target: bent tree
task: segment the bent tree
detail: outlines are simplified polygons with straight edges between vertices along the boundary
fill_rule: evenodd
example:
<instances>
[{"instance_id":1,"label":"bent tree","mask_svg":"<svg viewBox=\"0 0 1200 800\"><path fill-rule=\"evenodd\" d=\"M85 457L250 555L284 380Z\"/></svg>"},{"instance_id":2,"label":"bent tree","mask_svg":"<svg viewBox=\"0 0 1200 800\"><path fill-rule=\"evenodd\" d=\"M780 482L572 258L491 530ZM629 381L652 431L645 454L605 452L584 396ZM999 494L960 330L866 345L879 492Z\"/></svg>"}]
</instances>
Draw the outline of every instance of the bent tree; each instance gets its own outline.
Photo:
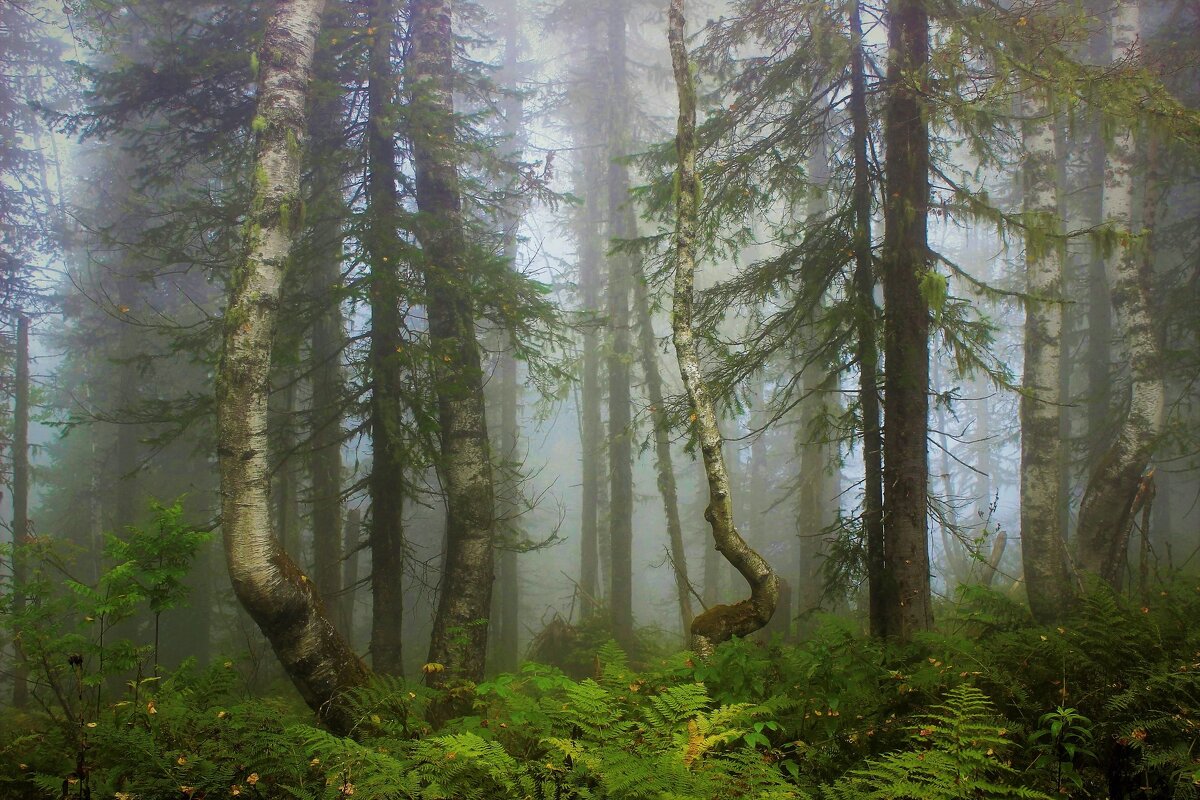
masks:
<instances>
[{"instance_id":1,"label":"bent tree","mask_svg":"<svg viewBox=\"0 0 1200 800\"><path fill-rule=\"evenodd\" d=\"M254 129L257 137L252 200L245 227L244 253L232 278L224 325L222 354L216 377L218 450L222 501L222 526L229 572L237 597L269 641L284 669L310 707L335 731L346 733L354 722L340 698L345 689L364 683L369 673L328 618L315 587L286 553L272 528L269 499L267 408L273 336L284 277L300 217L301 146L306 133L306 92L324 0L279 0L269 21L259 54L260 74Z\"/></svg>"},{"instance_id":2,"label":"bent tree","mask_svg":"<svg viewBox=\"0 0 1200 800\"><path fill-rule=\"evenodd\" d=\"M684 0L672 0L669 12L668 38L679 103L679 111L676 141L678 186L676 205L675 256L676 262L672 319L675 348L701 450L709 491L709 503L704 514L711 526L717 550L734 566L750 586L751 596L731 606L718 604L693 619L691 626L692 648L704 658L711 654L716 645L735 636L746 636L764 627L772 618L780 596L780 580L767 562L743 538L734 526L731 486L722 451L722 440L714 404L702 374L693 326L693 304L699 185L695 171L696 149L696 95L689 66L685 38Z\"/></svg>"}]
</instances>

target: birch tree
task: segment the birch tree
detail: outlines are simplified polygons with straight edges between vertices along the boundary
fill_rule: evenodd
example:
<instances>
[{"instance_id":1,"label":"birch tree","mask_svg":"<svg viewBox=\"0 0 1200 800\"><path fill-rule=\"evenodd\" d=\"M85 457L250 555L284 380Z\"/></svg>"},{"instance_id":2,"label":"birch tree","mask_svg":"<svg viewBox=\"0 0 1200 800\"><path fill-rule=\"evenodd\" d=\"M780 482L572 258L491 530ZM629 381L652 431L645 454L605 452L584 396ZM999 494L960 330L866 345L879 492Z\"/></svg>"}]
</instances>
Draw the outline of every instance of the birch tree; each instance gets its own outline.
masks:
<instances>
[{"instance_id":1,"label":"birch tree","mask_svg":"<svg viewBox=\"0 0 1200 800\"><path fill-rule=\"evenodd\" d=\"M1153 317L1150 264L1140 257L1132 226L1136 146L1133 122L1121 120L1106 152L1102 201L1104 221L1112 229L1113 239L1106 266L1116 324L1125 339L1130 377L1129 406L1115 440L1093 470L1081 505L1077 539L1076 564L1082 571L1098 575L1114 586L1118 585L1125 560L1133 503L1163 425L1164 397L1161 348ZM1111 51L1114 63L1129 58L1134 52L1141 27L1137 2L1118 3L1112 21ZM1143 237L1148 237L1154 220L1144 220Z\"/></svg>"},{"instance_id":2,"label":"birch tree","mask_svg":"<svg viewBox=\"0 0 1200 800\"><path fill-rule=\"evenodd\" d=\"M307 127L306 92L324 0L278 0L269 22L257 60L260 68L254 128L257 134L252 200L245 227L245 251L232 280L224 324L222 357L217 373L218 450L222 499L222 524L229 572L236 595L270 642L283 667L307 703L333 729L346 733L354 722L341 697L346 689L364 683L368 672L327 617L314 586L283 549L272 528L269 499L267 409L273 333L277 320L280 294L300 212L301 147Z\"/></svg>"},{"instance_id":3,"label":"birch tree","mask_svg":"<svg viewBox=\"0 0 1200 800\"><path fill-rule=\"evenodd\" d=\"M684 0L671 0L668 22L668 37L679 106L676 140L678 188L674 242L676 259L672 319L674 345L702 455L709 492L709 503L704 514L711 526L716 548L750 585L751 596L731 606L722 604L712 606L691 621L692 648L703 657L710 656L717 644L736 636L746 636L764 627L772 618L780 595L780 580L767 562L742 538L734 525L731 484L722 449L723 444L714 402L703 377L693 324L693 305L699 185L696 173L696 97L685 41Z\"/></svg>"},{"instance_id":4,"label":"birch tree","mask_svg":"<svg viewBox=\"0 0 1200 800\"><path fill-rule=\"evenodd\" d=\"M1063 308L1062 244L1056 235L1058 223L1056 123L1043 88L1033 87L1026 90L1022 103L1025 153L1024 209L1027 232L1025 241L1026 285L1024 347L1024 371L1020 401L1021 447L1021 508L1022 556L1030 606L1035 618L1044 623L1054 622L1067 609L1070 591L1059 507L1065 500L1061 493L1060 469L1065 455L1060 430L1060 372Z\"/></svg>"}]
</instances>

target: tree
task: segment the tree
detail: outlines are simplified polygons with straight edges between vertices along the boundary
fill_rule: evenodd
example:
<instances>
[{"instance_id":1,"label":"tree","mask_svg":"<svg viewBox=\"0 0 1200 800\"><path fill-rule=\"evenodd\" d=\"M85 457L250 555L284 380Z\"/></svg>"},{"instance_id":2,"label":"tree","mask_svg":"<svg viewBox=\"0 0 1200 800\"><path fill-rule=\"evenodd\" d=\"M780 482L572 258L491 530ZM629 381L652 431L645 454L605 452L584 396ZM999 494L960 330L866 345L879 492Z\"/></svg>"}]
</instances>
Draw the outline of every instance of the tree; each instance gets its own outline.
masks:
<instances>
[{"instance_id":1,"label":"tree","mask_svg":"<svg viewBox=\"0 0 1200 800\"><path fill-rule=\"evenodd\" d=\"M885 634L905 640L932 625L927 524L929 340L929 305L922 291L922 281L940 280L930 272L927 238L929 199L929 134L925 101L929 48L928 15L923 0L888 0L888 35L887 96L884 127L886 162L885 232L881 267L884 292L884 394L883 453L885 589L887 593Z\"/></svg>"},{"instance_id":2,"label":"tree","mask_svg":"<svg viewBox=\"0 0 1200 800\"><path fill-rule=\"evenodd\" d=\"M1115 237L1107 261L1113 312L1127 344L1131 381L1129 406L1116 438L1091 473L1080 510L1075 563L1081 570L1100 576L1114 586L1119 586L1124 565L1133 505L1145 470L1163 426L1164 396L1161 346L1154 319L1151 295L1151 267L1134 246L1133 213L1136 120L1121 120L1106 154L1102 203L1104 219ZM1141 29L1138 2L1119 3L1112 19L1112 54L1114 63L1132 55ZM1148 232L1154 220L1142 220Z\"/></svg>"},{"instance_id":3,"label":"tree","mask_svg":"<svg viewBox=\"0 0 1200 800\"><path fill-rule=\"evenodd\" d=\"M438 471L446 498L446 546L437 608L428 661L443 667L426 672L431 686L445 686L448 678L478 682L483 676L493 580L494 497L480 355L475 330L475 313L459 189L453 93L453 34L450 0L409 0L411 50L407 75L410 98L410 133L416 182L417 234L423 248L422 259L441 448Z\"/></svg>"},{"instance_id":4,"label":"tree","mask_svg":"<svg viewBox=\"0 0 1200 800\"><path fill-rule=\"evenodd\" d=\"M1023 97L1025 164L1024 209L1028 228L1025 240L1027 278L1025 303L1024 372L1020 402L1021 432L1021 523L1024 572L1030 605L1035 618L1044 623L1056 622L1069 607L1070 586L1065 549L1065 532L1059 528L1059 508L1067 499L1061 495L1060 471L1065 454L1060 431L1060 414L1064 399L1059 395L1063 310L1062 244L1058 234L1056 119L1047 100L1048 89L1029 86Z\"/></svg>"},{"instance_id":5,"label":"tree","mask_svg":"<svg viewBox=\"0 0 1200 800\"><path fill-rule=\"evenodd\" d=\"M269 21L258 58L260 72L255 129L257 133L252 202L245 231L245 252L233 279L225 318L222 356L217 375L218 450L222 493L222 524L228 568L236 595L270 642L283 667L310 707L334 729L346 733L354 722L341 693L366 681L367 670L327 617L314 585L306 578L284 550L272 530L268 489L267 404L273 333L278 312L278 304L299 213L300 149L307 130L306 92L324 0L279 0Z\"/></svg>"},{"instance_id":6,"label":"tree","mask_svg":"<svg viewBox=\"0 0 1200 800\"><path fill-rule=\"evenodd\" d=\"M693 303L697 214L699 187L696 175L696 96L685 41L684 0L672 0L669 11L668 34L679 107L676 147L678 162L678 186L674 240L676 264L673 298L673 324L674 343L703 460L709 491L709 503L704 515L711 526L716 547L749 583L751 596L733 605L715 605L691 621L692 648L706 658L717 645L735 636L746 636L769 623L779 599L780 581L768 563L746 543L734 526L732 490L722 451L722 438L713 401L702 373L693 328Z\"/></svg>"}]
</instances>

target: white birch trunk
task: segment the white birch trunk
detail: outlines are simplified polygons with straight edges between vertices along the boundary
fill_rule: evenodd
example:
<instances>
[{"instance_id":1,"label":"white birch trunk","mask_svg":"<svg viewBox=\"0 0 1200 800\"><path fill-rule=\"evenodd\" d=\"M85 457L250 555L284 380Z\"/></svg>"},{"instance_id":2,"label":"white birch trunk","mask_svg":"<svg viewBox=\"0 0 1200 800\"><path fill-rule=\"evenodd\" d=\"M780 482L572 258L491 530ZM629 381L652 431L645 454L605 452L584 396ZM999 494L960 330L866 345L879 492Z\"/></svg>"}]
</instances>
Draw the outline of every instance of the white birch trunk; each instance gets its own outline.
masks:
<instances>
[{"instance_id":1,"label":"white birch trunk","mask_svg":"<svg viewBox=\"0 0 1200 800\"><path fill-rule=\"evenodd\" d=\"M269 24L260 53L259 95L254 126L258 139L252 207L246 221L245 256L234 275L225 320L222 358L217 375L218 448L222 498L222 522L229 572L237 596L269 640L282 665L308 704L334 729L345 732L353 723L339 697L345 689L365 682L367 670L328 620L313 585L285 552L272 528L269 499L267 412L272 345L282 283L300 215L301 144L306 130L306 92L324 0L279 0Z\"/></svg>"},{"instance_id":2,"label":"white birch trunk","mask_svg":"<svg viewBox=\"0 0 1200 800\"><path fill-rule=\"evenodd\" d=\"M734 566L750 586L752 596L731 606L715 605L696 617L691 624L692 648L704 658L711 654L716 645L735 636L745 636L764 627L773 615L780 596L780 580L767 562L745 542L734 526L731 486L722 451L722 440L714 405L702 373L692 324L695 263L694 246L697 234L698 184L695 169L696 148L695 137L696 98L691 76L685 42L684 0L671 0L668 35L680 108L677 132L678 190L675 244L677 257L673 301L673 338L682 377L688 395L704 463L709 490L709 503L705 515L711 526L717 550Z\"/></svg>"},{"instance_id":3,"label":"white birch trunk","mask_svg":"<svg viewBox=\"0 0 1200 800\"><path fill-rule=\"evenodd\" d=\"M1164 390L1161 369L1162 353L1154 325L1149 270L1136 251L1132 228L1133 172L1136 149L1134 130L1127 124L1120 125L1106 154L1102 206L1105 220L1117 233L1106 263L1116 321L1126 343L1131 381L1129 409L1116 439L1093 472L1081 505L1076 563L1082 571L1099 575L1113 586L1119 585L1125 559L1132 505L1141 479L1163 426ZM1136 46L1140 24L1137 2L1121 2L1115 10L1112 26L1112 54L1114 62L1127 58ZM1145 236L1154 222L1147 218Z\"/></svg>"},{"instance_id":4,"label":"white birch trunk","mask_svg":"<svg viewBox=\"0 0 1200 800\"><path fill-rule=\"evenodd\" d=\"M1060 474L1065 451L1060 434L1060 377L1063 306L1062 247L1057 235L1060 225L1057 214L1055 118L1042 91L1035 86L1026 91L1023 102L1025 161L1026 277L1024 364L1020 410L1022 439L1021 500L1022 561L1031 610L1040 623L1053 623L1067 608L1070 589L1060 511L1062 502Z\"/></svg>"}]
</instances>

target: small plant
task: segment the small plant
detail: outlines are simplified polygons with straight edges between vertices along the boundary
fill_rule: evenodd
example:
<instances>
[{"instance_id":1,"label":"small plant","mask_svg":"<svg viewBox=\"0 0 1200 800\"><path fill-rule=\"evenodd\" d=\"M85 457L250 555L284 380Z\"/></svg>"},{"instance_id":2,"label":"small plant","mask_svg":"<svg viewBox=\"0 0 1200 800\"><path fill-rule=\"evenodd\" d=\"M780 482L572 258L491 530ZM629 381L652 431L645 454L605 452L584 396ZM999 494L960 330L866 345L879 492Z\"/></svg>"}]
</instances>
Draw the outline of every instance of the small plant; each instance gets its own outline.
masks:
<instances>
[{"instance_id":1,"label":"small plant","mask_svg":"<svg viewBox=\"0 0 1200 800\"><path fill-rule=\"evenodd\" d=\"M1036 754L1034 765L1035 769L1050 771L1054 777L1054 786L1061 795L1067 793L1068 787L1082 790L1085 782L1077 767L1083 759L1095 760L1095 755L1091 749L1094 737L1091 721L1074 709L1061 706L1041 716L1038 728L1028 737L1031 750Z\"/></svg>"}]
</instances>

